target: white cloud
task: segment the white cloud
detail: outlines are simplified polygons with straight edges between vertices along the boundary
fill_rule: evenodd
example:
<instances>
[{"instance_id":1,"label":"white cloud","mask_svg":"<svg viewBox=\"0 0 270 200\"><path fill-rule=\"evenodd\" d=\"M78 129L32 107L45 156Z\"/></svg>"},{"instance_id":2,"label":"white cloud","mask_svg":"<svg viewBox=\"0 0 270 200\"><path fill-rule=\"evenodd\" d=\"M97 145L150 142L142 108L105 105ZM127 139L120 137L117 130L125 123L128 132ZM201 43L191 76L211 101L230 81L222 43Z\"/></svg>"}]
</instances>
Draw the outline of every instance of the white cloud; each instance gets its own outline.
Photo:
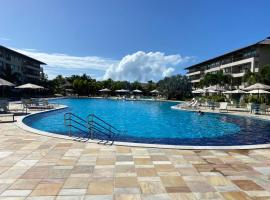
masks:
<instances>
[{"instance_id":1,"label":"white cloud","mask_svg":"<svg viewBox=\"0 0 270 200\"><path fill-rule=\"evenodd\" d=\"M0 37L0 40L5 41L10 41L12 39L4 37Z\"/></svg>"},{"instance_id":2,"label":"white cloud","mask_svg":"<svg viewBox=\"0 0 270 200\"><path fill-rule=\"evenodd\" d=\"M145 82L149 80L158 80L166 76L170 76L171 74L175 73L177 68L179 64L185 61L189 60L189 57L183 57L177 54L175 55L166 55L161 52L147 52L139 51L133 54L124 56L120 61L102 57L92 56L74 56L65 54L55 53L51 53L41 52L35 49L19 49L13 48L14 50L29 56L48 64L44 68L44 72L48 74L49 78L54 78L58 74L65 76L69 76L73 74L81 74L85 73L92 76L91 77L104 79L111 78L115 80L119 80L140 81Z\"/></svg>"},{"instance_id":3,"label":"white cloud","mask_svg":"<svg viewBox=\"0 0 270 200\"><path fill-rule=\"evenodd\" d=\"M86 56L84 57L67 55L67 54L54 53L50 53L40 52L34 49L14 49L13 47L14 50L44 62L50 66L55 67L65 68L72 69L70 68L77 69L84 69L105 70L112 64L118 62L114 60L101 57L93 56Z\"/></svg>"},{"instance_id":4,"label":"white cloud","mask_svg":"<svg viewBox=\"0 0 270 200\"><path fill-rule=\"evenodd\" d=\"M111 78L115 80L123 80L136 81L136 80L144 82L151 80L158 80L166 76L170 76L174 72L176 67L181 63L189 59L188 57L183 57L179 55L166 55L161 52L152 52L146 53L142 51L135 52L136 53L123 57L119 63L113 64L105 71L104 79Z\"/></svg>"}]
</instances>

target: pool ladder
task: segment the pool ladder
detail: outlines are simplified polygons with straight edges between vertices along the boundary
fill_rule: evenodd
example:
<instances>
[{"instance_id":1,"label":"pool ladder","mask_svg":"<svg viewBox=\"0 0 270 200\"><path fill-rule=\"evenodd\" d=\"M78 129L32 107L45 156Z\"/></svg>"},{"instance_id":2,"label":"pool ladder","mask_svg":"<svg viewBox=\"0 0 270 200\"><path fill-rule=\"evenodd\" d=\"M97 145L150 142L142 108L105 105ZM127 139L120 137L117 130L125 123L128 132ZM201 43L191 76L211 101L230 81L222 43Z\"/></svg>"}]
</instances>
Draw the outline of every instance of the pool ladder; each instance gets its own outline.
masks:
<instances>
[{"instance_id":1,"label":"pool ladder","mask_svg":"<svg viewBox=\"0 0 270 200\"><path fill-rule=\"evenodd\" d=\"M112 144L113 143L116 136L122 133L121 132L121 131L116 128L102 119L93 114L89 114L86 119L84 119L72 113L65 113L64 116L64 125L68 128L68 132L69 136L73 136L72 133L72 129L75 129L81 133L84 133L84 138L91 139L100 138L101 142L106 141L107 144L110 140Z\"/></svg>"}]
</instances>

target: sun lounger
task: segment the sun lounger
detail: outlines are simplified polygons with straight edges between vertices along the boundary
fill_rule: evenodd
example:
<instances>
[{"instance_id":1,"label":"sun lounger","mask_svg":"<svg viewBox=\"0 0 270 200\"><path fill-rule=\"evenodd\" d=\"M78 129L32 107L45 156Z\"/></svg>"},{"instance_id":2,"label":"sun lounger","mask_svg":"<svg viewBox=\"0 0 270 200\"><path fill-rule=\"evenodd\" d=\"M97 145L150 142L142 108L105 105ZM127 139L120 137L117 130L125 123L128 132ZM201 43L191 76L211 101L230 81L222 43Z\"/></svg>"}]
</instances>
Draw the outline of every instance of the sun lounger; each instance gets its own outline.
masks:
<instances>
[{"instance_id":1,"label":"sun lounger","mask_svg":"<svg viewBox=\"0 0 270 200\"><path fill-rule=\"evenodd\" d=\"M32 99L31 98L30 103L27 104L27 108L32 109L52 109L54 106L48 103L48 101L44 99L40 100L41 99Z\"/></svg>"},{"instance_id":2,"label":"sun lounger","mask_svg":"<svg viewBox=\"0 0 270 200\"><path fill-rule=\"evenodd\" d=\"M191 105L192 109L198 109L199 104L197 100L195 100L195 102Z\"/></svg>"},{"instance_id":3,"label":"sun lounger","mask_svg":"<svg viewBox=\"0 0 270 200\"><path fill-rule=\"evenodd\" d=\"M12 117L12 121L14 122L15 121L14 116L14 114L13 113L10 113L6 114L0 114L1 119L3 117Z\"/></svg>"},{"instance_id":4,"label":"sun lounger","mask_svg":"<svg viewBox=\"0 0 270 200\"><path fill-rule=\"evenodd\" d=\"M228 112L227 105L228 107L228 103L226 102L220 102L219 111L221 111L219 112L224 111Z\"/></svg>"}]
</instances>

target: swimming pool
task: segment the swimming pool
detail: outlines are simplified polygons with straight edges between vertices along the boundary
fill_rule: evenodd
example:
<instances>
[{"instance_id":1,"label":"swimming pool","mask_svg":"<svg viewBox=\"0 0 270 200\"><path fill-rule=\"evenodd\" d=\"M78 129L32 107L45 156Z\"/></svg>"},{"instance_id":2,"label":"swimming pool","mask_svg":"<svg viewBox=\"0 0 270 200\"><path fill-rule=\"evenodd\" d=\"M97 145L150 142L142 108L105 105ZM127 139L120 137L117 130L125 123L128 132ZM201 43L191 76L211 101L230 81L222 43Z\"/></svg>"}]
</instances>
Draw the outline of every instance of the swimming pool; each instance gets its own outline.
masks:
<instances>
[{"instance_id":1,"label":"swimming pool","mask_svg":"<svg viewBox=\"0 0 270 200\"><path fill-rule=\"evenodd\" d=\"M33 128L44 131L64 135L68 135L68 129L64 125L64 113L70 112L75 113L84 119L91 113L100 117L122 131L115 139L117 141L142 143L159 144L187 145L204 146L221 146L240 145L263 144L270 143L270 121L256 119L248 117L244 117L221 114L205 113L202 117L194 112L176 110L172 110L171 106L177 104L172 102L146 101L131 101L104 99L95 99L83 98L79 99L59 99L50 102L69 106L65 109L37 114L24 118L23 122L27 125ZM79 134L74 129L73 134Z\"/></svg>"}]
</instances>

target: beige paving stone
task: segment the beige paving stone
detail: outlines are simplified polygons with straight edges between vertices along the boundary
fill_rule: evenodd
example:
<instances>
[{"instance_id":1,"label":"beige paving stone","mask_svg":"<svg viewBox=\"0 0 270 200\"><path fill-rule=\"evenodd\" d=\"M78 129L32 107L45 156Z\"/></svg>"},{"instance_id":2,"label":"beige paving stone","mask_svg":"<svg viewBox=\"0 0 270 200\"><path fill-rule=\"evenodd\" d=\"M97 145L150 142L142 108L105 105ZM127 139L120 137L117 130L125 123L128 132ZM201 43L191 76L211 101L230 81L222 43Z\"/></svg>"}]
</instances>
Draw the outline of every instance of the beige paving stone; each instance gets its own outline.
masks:
<instances>
[{"instance_id":1,"label":"beige paving stone","mask_svg":"<svg viewBox=\"0 0 270 200\"><path fill-rule=\"evenodd\" d=\"M153 164L151 159L149 158L134 158L134 163L137 165L152 165Z\"/></svg>"},{"instance_id":2,"label":"beige paving stone","mask_svg":"<svg viewBox=\"0 0 270 200\"><path fill-rule=\"evenodd\" d=\"M9 189L16 190L31 190L35 188L41 180L42 179L18 179L15 183L10 186Z\"/></svg>"},{"instance_id":3,"label":"beige paving stone","mask_svg":"<svg viewBox=\"0 0 270 200\"><path fill-rule=\"evenodd\" d=\"M38 184L36 188L35 188L31 194L31 196L48 196L57 195L60 189L62 184L60 183L41 183L39 184Z\"/></svg>"},{"instance_id":4,"label":"beige paving stone","mask_svg":"<svg viewBox=\"0 0 270 200\"><path fill-rule=\"evenodd\" d=\"M117 188L121 188L136 187L138 186L137 178L135 177L116 177L115 180L115 187Z\"/></svg>"},{"instance_id":5,"label":"beige paving stone","mask_svg":"<svg viewBox=\"0 0 270 200\"><path fill-rule=\"evenodd\" d=\"M115 195L114 196L114 200L141 200L140 194L117 194Z\"/></svg>"},{"instance_id":6,"label":"beige paving stone","mask_svg":"<svg viewBox=\"0 0 270 200\"><path fill-rule=\"evenodd\" d=\"M221 186L232 185L232 184L229 180L222 176L209 176L208 178L207 176L208 183L213 186Z\"/></svg>"},{"instance_id":7,"label":"beige paving stone","mask_svg":"<svg viewBox=\"0 0 270 200\"><path fill-rule=\"evenodd\" d=\"M115 168L115 172L118 173L135 173L135 166L133 165L117 165Z\"/></svg>"},{"instance_id":8,"label":"beige paving stone","mask_svg":"<svg viewBox=\"0 0 270 200\"><path fill-rule=\"evenodd\" d=\"M197 193L215 192L216 190L210 185L205 182L199 181L187 181L187 183L186 183L192 192Z\"/></svg>"},{"instance_id":9,"label":"beige paving stone","mask_svg":"<svg viewBox=\"0 0 270 200\"><path fill-rule=\"evenodd\" d=\"M113 194L113 181L94 181L90 182L87 192L87 194L96 195L104 195Z\"/></svg>"},{"instance_id":10,"label":"beige paving stone","mask_svg":"<svg viewBox=\"0 0 270 200\"><path fill-rule=\"evenodd\" d=\"M156 172L155 168L137 168L136 170L137 176L142 177L157 176L157 172Z\"/></svg>"},{"instance_id":11,"label":"beige paving stone","mask_svg":"<svg viewBox=\"0 0 270 200\"><path fill-rule=\"evenodd\" d=\"M72 172L74 174L89 174L93 173L94 169L94 166L90 165L77 165L73 167Z\"/></svg>"},{"instance_id":12,"label":"beige paving stone","mask_svg":"<svg viewBox=\"0 0 270 200\"><path fill-rule=\"evenodd\" d=\"M113 177L114 175L114 168L95 168L93 173L93 177Z\"/></svg>"},{"instance_id":13,"label":"beige paving stone","mask_svg":"<svg viewBox=\"0 0 270 200\"><path fill-rule=\"evenodd\" d=\"M197 199L194 194L193 195L190 191L190 193L171 193L168 195L172 198L170 199L177 200L197 200Z\"/></svg>"},{"instance_id":14,"label":"beige paving stone","mask_svg":"<svg viewBox=\"0 0 270 200\"><path fill-rule=\"evenodd\" d=\"M169 164L161 164L159 165L155 165L155 168L157 172L176 172L177 171L175 167L173 165Z\"/></svg>"},{"instance_id":15,"label":"beige paving stone","mask_svg":"<svg viewBox=\"0 0 270 200\"><path fill-rule=\"evenodd\" d=\"M140 194L141 192L139 187L136 187L132 188L114 188L114 194Z\"/></svg>"},{"instance_id":16,"label":"beige paving stone","mask_svg":"<svg viewBox=\"0 0 270 200\"><path fill-rule=\"evenodd\" d=\"M253 200L245 194L246 193L240 192L224 192L226 193L221 193L221 194L225 200Z\"/></svg>"},{"instance_id":17,"label":"beige paving stone","mask_svg":"<svg viewBox=\"0 0 270 200\"><path fill-rule=\"evenodd\" d=\"M96 163L96 165L114 165L115 163L115 159L109 157L107 158L97 158Z\"/></svg>"},{"instance_id":18,"label":"beige paving stone","mask_svg":"<svg viewBox=\"0 0 270 200\"><path fill-rule=\"evenodd\" d=\"M200 193L194 193L194 195L195 195L197 199L204 200L223 200L223 198L219 193L215 192L204 192Z\"/></svg>"},{"instance_id":19,"label":"beige paving stone","mask_svg":"<svg viewBox=\"0 0 270 200\"><path fill-rule=\"evenodd\" d=\"M162 176L161 178L162 182L165 187L173 187L186 185L183 179L179 176Z\"/></svg>"},{"instance_id":20,"label":"beige paving stone","mask_svg":"<svg viewBox=\"0 0 270 200\"><path fill-rule=\"evenodd\" d=\"M65 184L64 182L63 188L70 189L83 189L87 188L90 180L88 179L90 178L85 178L79 177L81 178L70 178L66 179Z\"/></svg>"},{"instance_id":21,"label":"beige paving stone","mask_svg":"<svg viewBox=\"0 0 270 200\"><path fill-rule=\"evenodd\" d=\"M84 198L84 200L113 200L113 195L86 195Z\"/></svg>"},{"instance_id":22,"label":"beige paving stone","mask_svg":"<svg viewBox=\"0 0 270 200\"><path fill-rule=\"evenodd\" d=\"M164 193L166 192L164 187L163 186L161 182L155 181L140 181L139 183L141 190L143 194L155 194Z\"/></svg>"}]
</instances>

